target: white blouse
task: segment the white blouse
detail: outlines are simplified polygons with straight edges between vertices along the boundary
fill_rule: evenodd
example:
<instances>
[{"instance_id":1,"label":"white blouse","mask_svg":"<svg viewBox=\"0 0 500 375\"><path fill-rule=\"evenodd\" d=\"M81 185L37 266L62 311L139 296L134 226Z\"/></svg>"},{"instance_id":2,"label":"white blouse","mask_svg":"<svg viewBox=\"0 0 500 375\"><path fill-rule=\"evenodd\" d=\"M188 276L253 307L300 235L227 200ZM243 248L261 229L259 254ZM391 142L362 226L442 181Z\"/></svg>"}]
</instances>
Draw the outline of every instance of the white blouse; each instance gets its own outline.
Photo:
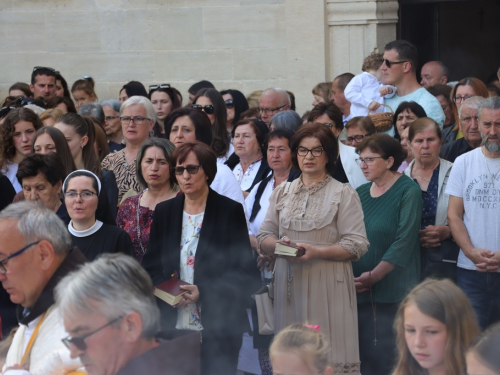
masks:
<instances>
[{"instance_id":1,"label":"white blouse","mask_svg":"<svg viewBox=\"0 0 500 375\"><path fill-rule=\"evenodd\" d=\"M260 167L262 162L262 158L256 160L250 164L244 173L240 162L233 170L233 172L242 190L245 191L250 188L255 178Z\"/></svg>"},{"instance_id":2,"label":"white blouse","mask_svg":"<svg viewBox=\"0 0 500 375\"><path fill-rule=\"evenodd\" d=\"M194 280L194 269L195 257L199 239L199 234L201 230L204 214L204 213L193 215L183 212L182 231L180 249L180 279L188 283L193 284ZM191 304L183 308L178 310L176 329L186 329L199 331L203 329L201 322L201 317L197 308L196 304Z\"/></svg>"}]
</instances>

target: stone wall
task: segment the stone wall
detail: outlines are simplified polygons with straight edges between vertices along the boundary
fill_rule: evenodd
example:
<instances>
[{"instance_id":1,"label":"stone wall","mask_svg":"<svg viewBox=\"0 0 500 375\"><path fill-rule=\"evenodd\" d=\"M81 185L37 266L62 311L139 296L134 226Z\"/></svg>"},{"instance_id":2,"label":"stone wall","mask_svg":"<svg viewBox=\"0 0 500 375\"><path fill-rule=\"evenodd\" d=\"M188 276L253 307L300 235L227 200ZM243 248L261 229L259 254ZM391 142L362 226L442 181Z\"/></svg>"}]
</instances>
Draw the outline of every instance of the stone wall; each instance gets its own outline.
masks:
<instances>
[{"instance_id":1,"label":"stone wall","mask_svg":"<svg viewBox=\"0 0 500 375\"><path fill-rule=\"evenodd\" d=\"M311 89L316 83L331 79L337 74L348 70L358 74L363 55L384 43L395 34L394 22L389 22L388 32L376 20L379 3L392 3L392 9L397 1L278 0L0 0L0 97L7 96L8 86L17 81L29 82L32 67L39 65L52 67L60 71L70 84L85 75L90 75L96 80L96 90L100 99L117 98L119 89L128 80L138 80L147 85L154 83L170 83L187 97L187 88L194 82L205 78L212 81L218 89L236 88L247 95L254 90L277 86L293 91L296 95L299 114L308 109L312 100ZM368 10L364 13L357 11L356 17L371 17L371 24L362 25L363 31L343 30L353 19L348 16L353 8ZM339 27L339 18L346 18Z\"/></svg>"}]
</instances>

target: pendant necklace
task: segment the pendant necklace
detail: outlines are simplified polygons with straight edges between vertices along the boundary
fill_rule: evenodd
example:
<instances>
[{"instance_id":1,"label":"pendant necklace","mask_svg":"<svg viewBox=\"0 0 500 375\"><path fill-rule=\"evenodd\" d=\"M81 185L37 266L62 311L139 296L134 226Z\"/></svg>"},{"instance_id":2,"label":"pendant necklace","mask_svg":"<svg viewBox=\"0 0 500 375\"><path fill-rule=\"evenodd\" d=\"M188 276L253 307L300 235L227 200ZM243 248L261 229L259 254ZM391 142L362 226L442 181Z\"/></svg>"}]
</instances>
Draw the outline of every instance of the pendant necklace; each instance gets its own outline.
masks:
<instances>
[{"instance_id":1,"label":"pendant necklace","mask_svg":"<svg viewBox=\"0 0 500 375\"><path fill-rule=\"evenodd\" d=\"M493 185L494 183L495 177L497 176L500 171L500 169L494 174L492 174L488 164L487 157L483 154L486 166L488 171L490 175L490 180Z\"/></svg>"}]
</instances>

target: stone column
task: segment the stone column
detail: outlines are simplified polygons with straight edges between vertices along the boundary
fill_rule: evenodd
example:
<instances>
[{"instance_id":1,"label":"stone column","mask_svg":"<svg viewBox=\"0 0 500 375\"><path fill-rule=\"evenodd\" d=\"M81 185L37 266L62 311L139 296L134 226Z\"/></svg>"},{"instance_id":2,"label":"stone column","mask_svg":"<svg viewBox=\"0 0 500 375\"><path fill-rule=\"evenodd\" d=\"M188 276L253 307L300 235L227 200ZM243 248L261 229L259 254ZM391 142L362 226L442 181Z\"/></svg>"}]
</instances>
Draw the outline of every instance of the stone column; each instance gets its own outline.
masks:
<instances>
[{"instance_id":1,"label":"stone column","mask_svg":"<svg viewBox=\"0 0 500 375\"><path fill-rule=\"evenodd\" d=\"M337 75L348 72L360 74L363 59L373 51L382 51L386 43L396 39L396 25L398 21L398 0L327 0L327 19L329 31L328 55L329 59L327 71L327 80L331 82Z\"/></svg>"}]
</instances>

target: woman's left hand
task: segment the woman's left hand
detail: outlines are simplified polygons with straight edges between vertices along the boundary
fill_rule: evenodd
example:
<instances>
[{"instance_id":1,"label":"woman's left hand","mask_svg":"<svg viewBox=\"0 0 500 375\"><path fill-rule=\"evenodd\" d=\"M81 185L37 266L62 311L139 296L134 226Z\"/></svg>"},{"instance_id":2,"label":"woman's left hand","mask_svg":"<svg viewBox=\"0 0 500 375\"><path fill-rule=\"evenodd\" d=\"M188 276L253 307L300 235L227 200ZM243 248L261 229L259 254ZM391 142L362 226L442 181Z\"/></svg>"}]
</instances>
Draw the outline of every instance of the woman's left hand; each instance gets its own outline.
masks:
<instances>
[{"instance_id":1,"label":"woman's left hand","mask_svg":"<svg viewBox=\"0 0 500 375\"><path fill-rule=\"evenodd\" d=\"M195 285L182 285L184 286L180 286L180 288L187 291L183 296L183 297L175 307L179 309L181 309L189 305L196 303L200 296L199 290L197 286Z\"/></svg>"},{"instance_id":2,"label":"woman's left hand","mask_svg":"<svg viewBox=\"0 0 500 375\"><path fill-rule=\"evenodd\" d=\"M442 241L450 237L451 234L449 226L441 225L433 226L431 225L422 230L419 231L420 239L422 247L430 248L440 246Z\"/></svg>"},{"instance_id":3,"label":"woman's left hand","mask_svg":"<svg viewBox=\"0 0 500 375\"><path fill-rule=\"evenodd\" d=\"M312 260L318 257L317 255L318 251L318 248L312 245L298 242L296 246L302 247L306 250L303 256L299 257L294 257L284 256L285 259L292 263L304 263Z\"/></svg>"},{"instance_id":4,"label":"woman's left hand","mask_svg":"<svg viewBox=\"0 0 500 375\"><path fill-rule=\"evenodd\" d=\"M354 279L356 291L357 293L361 293L369 290L372 285L375 284L375 280L372 278L371 273L370 271L362 273L359 277L355 278Z\"/></svg>"}]
</instances>

